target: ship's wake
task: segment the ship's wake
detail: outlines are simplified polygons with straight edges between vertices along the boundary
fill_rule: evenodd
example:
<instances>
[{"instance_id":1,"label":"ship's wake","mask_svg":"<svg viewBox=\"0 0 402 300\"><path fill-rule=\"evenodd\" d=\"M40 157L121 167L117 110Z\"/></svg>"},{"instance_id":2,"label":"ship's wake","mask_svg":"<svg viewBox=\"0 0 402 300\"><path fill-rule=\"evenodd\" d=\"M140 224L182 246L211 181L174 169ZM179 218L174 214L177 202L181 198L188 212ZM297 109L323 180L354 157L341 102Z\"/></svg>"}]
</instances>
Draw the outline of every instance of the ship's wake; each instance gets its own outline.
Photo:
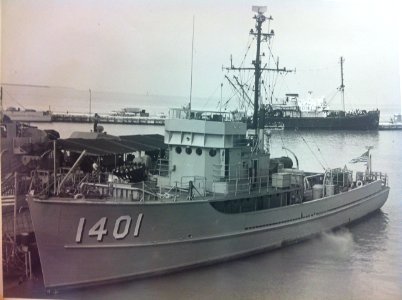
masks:
<instances>
[{"instance_id":1,"label":"ship's wake","mask_svg":"<svg viewBox=\"0 0 402 300\"><path fill-rule=\"evenodd\" d=\"M353 238L353 234L347 229L346 228L335 231L331 231L322 234L320 240L322 253L326 256L330 256L334 258L344 259L350 256L353 250L355 243Z\"/></svg>"}]
</instances>

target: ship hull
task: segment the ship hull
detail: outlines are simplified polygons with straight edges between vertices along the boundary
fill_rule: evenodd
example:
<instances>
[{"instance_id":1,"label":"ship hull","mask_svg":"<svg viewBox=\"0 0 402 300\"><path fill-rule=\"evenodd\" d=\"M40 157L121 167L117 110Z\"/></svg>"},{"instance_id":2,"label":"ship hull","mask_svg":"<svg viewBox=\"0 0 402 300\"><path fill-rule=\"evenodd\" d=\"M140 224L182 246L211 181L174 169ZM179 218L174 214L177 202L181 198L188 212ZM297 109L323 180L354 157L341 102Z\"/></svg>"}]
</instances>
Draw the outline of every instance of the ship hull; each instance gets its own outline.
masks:
<instances>
[{"instance_id":1,"label":"ship hull","mask_svg":"<svg viewBox=\"0 0 402 300\"><path fill-rule=\"evenodd\" d=\"M222 261L278 247L299 241L359 219L381 207L387 199L389 188L384 186L378 181L351 191L322 199L284 207L240 214L224 214L215 210L208 201L197 201L182 203L130 203L48 200L28 199L40 256L45 285L49 290L97 284L131 278L149 276ZM104 225L96 226L101 218L106 218Z\"/></svg>"},{"instance_id":2,"label":"ship hull","mask_svg":"<svg viewBox=\"0 0 402 300\"><path fill-rule=\"evenodd\" d=\"M271 116L267 117L266 125L279 124L277 123L284 124L284 129L315 129L338 130L379 130L379 113L371 112L363 115L350 116L322 117L295 117L275 116Z\"/></svg>"}]
</instances>

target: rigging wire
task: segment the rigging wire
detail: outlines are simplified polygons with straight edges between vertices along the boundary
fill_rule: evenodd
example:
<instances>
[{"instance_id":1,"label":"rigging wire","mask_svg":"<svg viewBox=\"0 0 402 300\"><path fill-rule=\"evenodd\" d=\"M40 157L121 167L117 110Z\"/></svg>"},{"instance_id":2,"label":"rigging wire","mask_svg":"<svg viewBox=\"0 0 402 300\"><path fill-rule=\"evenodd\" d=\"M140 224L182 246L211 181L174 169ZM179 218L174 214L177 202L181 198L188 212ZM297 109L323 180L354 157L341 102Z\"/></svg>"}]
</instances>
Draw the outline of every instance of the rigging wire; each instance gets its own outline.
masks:
<instances>
[{"instance_id":1,"label":"rigging wire","mask_svg":"<svg viewBox=\"0 0 402 300\"><path fill-rule=\"evenodd\" d=\"M268 81L268 91L269 92L265 91L265 96L267 103L268 101L268 97L270 90L269 91L270 83L270 73L272 72L267 72L266 71L264 80L265 86ZM271 65L271 57L272 56L268 55L267 63L268 67ZM267 47L270 52L271 43L271 39L269 39L267 43Z\"/></svg>"},{"instance_id":2,"label":"rigging wire","mask_svg":"<svg viewBox=\"0 0 402 300\"><path fill-rule=\"evenodd\" d=\"M265 81L264 82L263 86L265 94L266 95L267 95L267 91ZM267 100L266 97L265 100Z\"/></svg>"},{"instance_id":3,"label":"rigging wire","mask_svg":"<svg viewBox=\"0 0 402 300\"><path fill-rule=\"evenodd\" d=\"M243 74L240 72L238 73L239 77L237 77L245 92L249 92L250 90L250 82L253 78L253 76L249 71L249 76L247 80L245 80L241 78L238 78ZM249 109L251 108L251 105L247 105L244 103L243 94L238 90L233 87L231 83L230 85L231 89L234 91L234 95L232 95L230 99L227 101L225 102L229 102L236 94L239 96L239 101L244 108ZM245 86L246 88L243 87Z\"/></svg>"},{"instance_id":4,"label":"rigging wire","mask_svg":"<svg viewBox=\"0 0 402 300\"><path fill-rule=\"evenodd\" d=\"M249 91L250 90L249 83L252 77L250 74L250 72L246 72L249 74L247 81L243 79L247 76L244 76L245 72L240 72L240 70L239 69L238 74L239 81L243 83L243 85L247 86L247 91ZM245 53L242 60L240 64L240 67L243 67L245 63L245 61L248 55L248 53L255 39L254 35L253 37L249 37L249 41L248 41ZM235 90L233 95L225 102L225 106L229 103L232 98L237 94L239 94L239 93L238 89L237 91L230 85L232 90ZM246 105L243 104L243 105L246 109ZM239 97L239 102L241 102L241 100ZM223 105L222 102L221 105ZM208 101L210 100L209 98Z\"/></svg>"},{"instance_id":5,"label":"rigging wire","mask_svg":"<svg viewBox=\"0 0 402 300\"><path fill-rule=\"evenodd\" d=\"M282 148L283 149L285 150L286 156L289 156L288 152L285 146L284 139L283 141L283 137L281 134Z\"/></svg>"},{"instance_id":6,"label":"rigging wire","mask_svg":"<svg viewBox=\"0 0 402 300\"><path fill-rule=\"evenodd\" d=\"M271 97L271 103L272 101L274 92L277 82L278 76L275 76L275 83L274 81L273 86L271 92L270 99Z\"/></svg>"},{"instance_id":7,"label":"rigging wire","mask_svg":"<svg viewBox=\"0 0 402 300\"><path fill-rule=\"evenodd\" d=\"M207 100L202 107L203 110L212 98L213 94L214 96L216 92L221 85L222 84L221 82L209 96L207 99Z\"/></svg>"},{"instance_id":8,"label":"rigging wire","mask_svg":"<svg viewBox=\"0 0 402 300\"><path fill-rule=\"evenodd\" d=\"M269 82L270 84L270 92L269 99L270 97L270 102L273 103L273 97L277 83L279 75L280 75L279 72L269 72L267 73L272 73L272 75ZM269 55L269 63L271 58L275 66L278 67L276 64L276 61L272 51L272 44L270 43L269 47L268 45Z\"/></svg>"},{"instance_id":9,"label":"rigging wire","mask_svg":"<svg viewBox=\"0 0 402 300\"><path fill-rule=\"evenodd\" d=\"M320 154L323 161L327 168L330 168L328 163L326 161L323 154L322 153L316 142L314 138L313 137L313 141L318 150L318 151Z\"/></svg>"},{"instance_id":10,"label":"rigging wire","mask_svg":"<svg viewBox=\"0 0 402 300\"><path fill-rule=\"evenodd\" d=\"M325 97L325 99L329 98L330 99L326 101L328 106L329 106L333 99L338 95L339 91L337 88L336 90L329 93L327 97Z\"/></svg>"},{"instance_id":11,"label":"rigging wire","mask_svg":"<svg viewBox=\"0 0 402 300\"><path fill-rule=\"evenodd\" d=\"M253 42L254 42L255 38L254 35L251 39L251 41L249 36L249 41L248 45L246 49L246 51L243 57L243 59L240 64L240 67L243 67L249 51Z\"/></svg>"},{"instance_id":12,"label":"rigging wire","mask_svg":"<svg viewBox=\"0 0 402 300\"><path fill-rule=\"evenodd\" d=\"M299 135L304 142L307 146L310 151L313 155L314 157L321 166L325 172L326 168L325 167L315 154L313 150L312 150L310 146L301 134L298 132Z\"/></svg>"},{"instance_id":13,"label":"rigging wire","mask_svg":"<svg viewBox=\"0 0 402 300\"><path fill-rule=\"evenodd\" d=\"M237 95L238 97L240 106L243 107L244 105L241 100L243 98L242 95L241 90L239 90L229 78L226 74L225 77L230 84L230 87L234 93L234 95ZM230 100L232 99L228 99L226 102L226 105ZM233 77L236 79L236 78L234 75Z\"/></svg>"},{"instance_id":14,"label":"rigging wire","mask_svg":"<svg viewBox=\"0 0 402 300\"><path fill-rule=\"evenodd\" d=\"M14 96L5 89L2 90L16 103L21 107L24 109L26 109L26 107L17 100L14 98Z\"/></svg>"},{"instance_id":15,"label":"rigging wire","mask_svg":"<svg viewBox=\"0 0 402 300\"><path fill-rule=\"evenodd\" d=\"M232 96L227 99L224 103L223 105L222 101L219 101L217 105L217 108L221 110L223 107L225 111L227 108L228 103L232 100L232 98L238 94L237 91L235 91Z\"/></svg>"},{"instance_id":16,"label":"rigging wire","mask_svg":"<svg viewBox=\"0 0 402 300\"><path fill-rule=\"evenodd\" d=\"M272 52L272 46L270 47L268 47L269 52L271 57L272 57L272 58L275 63L275 58Z\"/></svg>"}]
</instances>

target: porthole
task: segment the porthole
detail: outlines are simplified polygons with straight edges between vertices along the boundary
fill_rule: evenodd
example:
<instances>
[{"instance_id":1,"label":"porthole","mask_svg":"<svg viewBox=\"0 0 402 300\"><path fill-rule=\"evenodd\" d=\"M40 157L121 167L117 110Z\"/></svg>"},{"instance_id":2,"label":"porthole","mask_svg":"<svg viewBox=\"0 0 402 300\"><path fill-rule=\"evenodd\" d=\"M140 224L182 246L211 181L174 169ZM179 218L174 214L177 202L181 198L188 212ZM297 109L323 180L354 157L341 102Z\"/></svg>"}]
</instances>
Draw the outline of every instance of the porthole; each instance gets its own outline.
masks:
<instances>
[{"instance_id":1,"label":"porthole","mask_svg":"<svg viewBox=\"0 0 402 300\"><path fill-rule=\"evenodd\" d=\"M209 151L209 155L212 157L214 157L217 153L216 149L210 149Z\"/></svg>"},{"instance_id":2,"label":"porthole","mask_svg":"<svg viewBox=\"0 0 402 300\"><path fill-rule=\"evenodd\" d=\"M192 148L188 147L189 148L185 148L187 149L185 150L188 155L190 155L192 152Z\"/></svg>"},{"instance_id":3,"label":"porthole","mask_svg":"<svg viewBox=\"0 0 402 300\"><path fill-rule=\"evenodd\" d=\"M182 152L182 148L178 146L175 148L176 153L179 154Z\"/></svg>"},{"instance_id":4,"label":"porthole","mask_svg":"<svg viewBox=\"0 0 402 300\"><path fill-rule=\"evenodd\" d=\"M196 150L196 154L200 156L202 153L202 149L201 148L197 148Z\"/></svg>"}]
</instances>

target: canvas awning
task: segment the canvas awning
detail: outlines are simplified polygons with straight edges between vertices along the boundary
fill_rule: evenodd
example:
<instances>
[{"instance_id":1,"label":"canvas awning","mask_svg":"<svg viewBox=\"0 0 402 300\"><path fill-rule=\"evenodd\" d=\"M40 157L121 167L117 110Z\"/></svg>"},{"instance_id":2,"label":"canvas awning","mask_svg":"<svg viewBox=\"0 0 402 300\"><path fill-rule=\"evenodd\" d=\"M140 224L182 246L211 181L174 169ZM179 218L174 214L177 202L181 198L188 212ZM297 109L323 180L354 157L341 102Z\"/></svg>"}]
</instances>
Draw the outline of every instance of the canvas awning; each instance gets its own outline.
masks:
<instances>
[{"instance_id":1,"label":"canvas awning","mask_svg":"<svg viewBox=\"0 0 402 300\"><path fill-rule=\"evenodd\" d=\"M164 136L157 134L152 134L150 135L138 135L122 136L117 139L87 139L79 138L57 139L57 145L59 149L75 152L81 152L86 149L87 155L93 155L98 156L128 153L139 151L148 151L164 149L167 147L164 143Z\"/></svg>"}]
</instances>

